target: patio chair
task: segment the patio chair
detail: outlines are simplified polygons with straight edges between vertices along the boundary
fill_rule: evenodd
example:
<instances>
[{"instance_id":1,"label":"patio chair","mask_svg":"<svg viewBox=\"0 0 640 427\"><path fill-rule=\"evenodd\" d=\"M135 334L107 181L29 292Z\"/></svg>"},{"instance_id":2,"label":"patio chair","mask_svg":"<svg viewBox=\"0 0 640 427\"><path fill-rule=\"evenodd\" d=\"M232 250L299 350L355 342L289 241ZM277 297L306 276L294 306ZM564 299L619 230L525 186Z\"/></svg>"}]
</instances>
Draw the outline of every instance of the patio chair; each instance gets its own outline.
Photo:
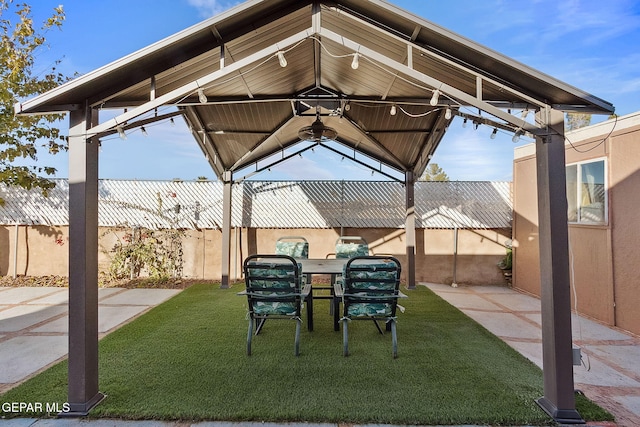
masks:
<instances>
[{"instance_id":1,"label":"patio chair","mask_svg":"<svg viewBox=\"0 0 640 427\"><path fill-rule=\"evenodd\" d=\"M306 239L300 236L284 236L277 239L276 243L275 254L287 255L297 259L301 258L308 259L309 255L309 245ZM312 279L311 275L306 275L306 283L311 283Z\"/></svg>"},{"instance_id":2,"label":"patio chair","mask_svg":"<svg viewBox=\"0 0 640 427\"><path fill-rule=\"evenodd\" d=\"M276 244L275 253L277 254L290 256L294 258L309 258L309 245L307 241L304 237L296 236L284 236L277 239Z\"/></svg>"},{"instance_id":3,"label":"patio chair","mask_svg":"<svg viewBox=\"0 0 640 427\"><path fill-rule=\"evenodd\" d=\"M361 236L342 236L337 239L335 247L335 254L336 258L351 258L357 256L369 256L369 251L368 244Z\"/></svg>"},{"instance_id":4,"label":"patio chair","mask_svg":"<svg viewBox=\"0 0 640 427\"><path fill-rule=\"evenodd\" d=\"M342 297L343 307L343 316L341 320L343 324L343 355L348 357L348 323L352 320L372 320L380 333L384 333L378 322L382 321L386 322L386 330L391 331L393 357L397 359L396 314L398 298L405 297L399 290L401 267L400 263L396 258L389 256L358 256L350 259L346 265L341 288L336 284L336 295Z\"/></svg>"},{"instance_id":5,"label":"patio chair","mask_svg":"<svg viewBox=\"0 0 640 427\"><path fill-rule=\"evenodd\" d=\"M299 347L301 323L301 313L304 301L309 294L311 284L302 287L301 268L294 258L286 255L251 255L245 260L243 265L245 278L246 290L240 294L248 296L249 323L247 341L247 355L251 356L251 349L253 334L258 335L267 320L277 319L296 320L296 325L294 347L294 355L299 356Z\"/></svg>"}]
</instances>

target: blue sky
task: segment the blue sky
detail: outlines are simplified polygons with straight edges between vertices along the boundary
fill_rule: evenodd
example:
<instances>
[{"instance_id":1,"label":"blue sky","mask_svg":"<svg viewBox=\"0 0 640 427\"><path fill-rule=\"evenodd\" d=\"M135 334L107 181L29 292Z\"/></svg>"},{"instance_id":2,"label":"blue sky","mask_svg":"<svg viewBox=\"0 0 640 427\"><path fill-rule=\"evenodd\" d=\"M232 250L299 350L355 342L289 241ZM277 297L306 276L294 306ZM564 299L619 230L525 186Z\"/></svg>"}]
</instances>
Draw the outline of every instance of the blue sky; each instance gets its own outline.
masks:
<instances>
[{"instance_id":1,"label":"blue sky","mask_svg":"<svg viewBox=\"0 0 640 427\"><path fill-rule=\"evenodd\" d=\"M394 0L394 4L424 18L614 104L619 116L640 111L640 1L624 0L532 0L517 2L509 0ZM238 3L238 1L212 0L32 0L35 22L41 22L58 4L63 4L67 18L61 31L53 30L46 34L49 47L38 52L36 59L39 66L48 66L56 59L63 59L58 69L68 75L75 73L84 74L197 23ZM130 134L126 140L115 138L103 141L100 157L99 178L126 179L194 179L200 176L215 177L199 148L180 120L175 127L165 125L148 128L148 137L138 133ZM455 119L431 162L439 163L452 180L512 180L513 143L510 135L500 133L494 141L489 138L492 128L462 128L460 120ZM252 179L385 179L361 166L340 159L338 155L323 150L313 152L256 175ZM56 167L59 177L68 177L67 154L54 156L40 155L40 163ZM594 116L593 123L607 118ZM530 142L523 138L518 145Z\"/></svg>"}]
</instances>

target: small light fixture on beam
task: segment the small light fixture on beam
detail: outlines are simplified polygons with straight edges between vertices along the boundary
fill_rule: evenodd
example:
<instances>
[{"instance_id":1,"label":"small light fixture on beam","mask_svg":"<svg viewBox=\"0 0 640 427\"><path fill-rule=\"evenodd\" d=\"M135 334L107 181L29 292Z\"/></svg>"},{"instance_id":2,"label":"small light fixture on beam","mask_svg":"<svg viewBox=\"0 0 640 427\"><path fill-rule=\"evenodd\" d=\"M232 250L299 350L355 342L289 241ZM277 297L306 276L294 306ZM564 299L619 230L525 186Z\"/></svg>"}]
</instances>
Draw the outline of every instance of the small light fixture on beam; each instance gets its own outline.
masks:
<instances>
[{"instance_id":1,"label":"small light fixture on beam","mask_svg":"<svg viewBox=\"0 0 640 427\"><path fill-rule=\"evenodd\" d=\"M494 128L490 136L490 139L495 139L497 134L498 130L497 128Z\"/></svg>"},{"instance_id":2,"label":"small light fixture on beam","mask_svg":"<svg viewBox=\"0 0 640 427\"><path fill-rule=\"evenodd\" d=\"M515 133L512 139L512 142L515 143L519 142L521 134L521 130L518 129Z\"/></svg>"},{"instance_id":3,"label":"small light fixture on beam","mask_svg":"<svg viewBox=\"0 0 640 427\"><path fill-rule=\"evenodd\" d=\"M122 126L120 126L120 125L116 127L116 131L117 131L120 138L124 140L128 139L127 138L126 134Z\"/></svg>"},{"instance_id":4,"label":"small light fixture on beam","mask_svg":"<svg viewBox=\"0 0 640 427\"><path fill-rule=\"evenodd\" d=\"M351 64L351 68L355 70L359 68L359 58L360 54L356 52L353 56L353 59Z\"/></svg>"},{"instance_id":5,"label":"small light fixture on beam","mask_svg":"<svg viewBox=\"0 0 640 427\"><path fill-rule=\"evenodd\" d=\"M466 118L464 118L462 125L463 128L466 128L467 127L467 123L468 119Z\"/></svg>"},{"instance_id":6,"label":"small light fixture on beam","mask_svg":"<svg viewBox=\"0 0 640 427\"><path fill-rule=\"evenodd\" d=\"M284 68L287 67L288 64L283 51L278 51L277 54L280 66Z\"/></svg>"},{"instance_id":7,"label":"small light fixture on beam","mask_svg":"<svg viewBox=\"0 0 640 427\"><path fill-rule=\"evenodd\" d=\"M430 105L433 106L437 106L439 102L440 90L438 89L436 89L433 93L432 97L430 101Z\"/></svg>"},{"instance_id":8,"label":"small light fixture on beam","mask_svg":"<svg viewBox=\"0 0 640 427\"><path fill-rule=\"evenodd\" d=\"M390 113L391 116L395 116L397 113L397 109L395 104L391 106Z\"/></svg>"},{"instance_id":9,"label":"small light fixture on beam","mask_svg":"<svg viewBox=\"0 0 640 427\"><path fill-rule=\"evenodd\" d=\"M522 112L521 117L522 120L526 120L527 117L529 113L529 110L528 109L524 109Z\"/></svg>"},{"instance_id":10,"label":"small light fixture on beam","mask_svg":"<svg viewBox=\"0 0 640 427\"><path fill-rule=\"evenodd\" d=\"M450 120L452 117L452 110L450 108L446 108L445 113L445 118L446 120Z\"/></svg>"},{"instance_id":11,"label":"small light fixture on beam","mask_svg":"<svg viewBox=\"0 0 640 427\"><path fill-rule=\"evenodd\" d=\"M141 126L140 128L141 132L144 136L148 136L148 134L144 126Z\"/></svg>"},{"instance_id":12,"label":"small light fixture on beam","mask_svg":"<svg viewBox=\"0 0 640 427\"><path fill-rule=\"evenodd\" d=\"M198 94L198 98L200 103L205 104L209 101L208 100L202 88L199 88L197 92Z\"/></svg>"},{"instance_id":13,"label":"small light fixture on beam","mask_svg":"<svg viewBox=\"0 0 640 427\"><path fill-rule=\"evenodd\" d=\"M170 124L173 128L175 126L175 122L172 116L170 119Z\"/></svg>"}]
</instances>

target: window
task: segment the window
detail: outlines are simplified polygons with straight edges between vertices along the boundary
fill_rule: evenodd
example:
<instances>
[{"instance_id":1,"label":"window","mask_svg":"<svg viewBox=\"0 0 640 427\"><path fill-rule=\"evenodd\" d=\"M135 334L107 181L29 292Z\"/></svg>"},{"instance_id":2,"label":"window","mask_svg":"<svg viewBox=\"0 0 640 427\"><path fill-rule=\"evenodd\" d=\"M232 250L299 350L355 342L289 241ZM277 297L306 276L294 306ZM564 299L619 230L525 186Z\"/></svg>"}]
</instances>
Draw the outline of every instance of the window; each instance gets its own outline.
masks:
<instances>
[{"instance_id":1,"label":"window","mask_svg":"<svg viewBox=\"0 0 640 427\"><path fill-rule=\"evenodd\" d=\"M568 218L569 222L577 223L596 224L603 224L607 222L607 197L606 186L605 159L569 165L566 168L566 174L568 209Z\"/></svg>"}]
</instances>

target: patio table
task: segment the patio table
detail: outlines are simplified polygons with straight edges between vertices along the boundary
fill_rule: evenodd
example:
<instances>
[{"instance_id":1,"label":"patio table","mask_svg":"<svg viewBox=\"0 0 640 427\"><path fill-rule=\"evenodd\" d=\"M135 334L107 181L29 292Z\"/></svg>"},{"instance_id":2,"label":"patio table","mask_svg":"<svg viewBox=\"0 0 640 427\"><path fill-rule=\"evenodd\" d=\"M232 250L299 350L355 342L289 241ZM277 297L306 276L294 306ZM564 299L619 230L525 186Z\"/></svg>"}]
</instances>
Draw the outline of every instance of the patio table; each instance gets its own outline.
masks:
<instances>
[{"instance_id":1,"label":"patio table","mask_svg":"<svg viewBox=\"0 0 640 427\"><path fill-rule=\"evenodd\" d=\"M331 282L330 286L312 286L311 291L307 300L308 309L311 314L312 310L313 299L328 299L332 300L332 308L334 319L334 330L339 331L339 299L336 295L335 288L335 277L342 274L345 266L348 260L347 258L341 259L328 259L300 258L296 261L302 265L302 275L323 274L331 275ZM330 295L313 295L313 289L330 289ZM309 331L313 331L313 316L308 316L307 320L308 322L307 326Z\"/></svg>"}]
</instances>

